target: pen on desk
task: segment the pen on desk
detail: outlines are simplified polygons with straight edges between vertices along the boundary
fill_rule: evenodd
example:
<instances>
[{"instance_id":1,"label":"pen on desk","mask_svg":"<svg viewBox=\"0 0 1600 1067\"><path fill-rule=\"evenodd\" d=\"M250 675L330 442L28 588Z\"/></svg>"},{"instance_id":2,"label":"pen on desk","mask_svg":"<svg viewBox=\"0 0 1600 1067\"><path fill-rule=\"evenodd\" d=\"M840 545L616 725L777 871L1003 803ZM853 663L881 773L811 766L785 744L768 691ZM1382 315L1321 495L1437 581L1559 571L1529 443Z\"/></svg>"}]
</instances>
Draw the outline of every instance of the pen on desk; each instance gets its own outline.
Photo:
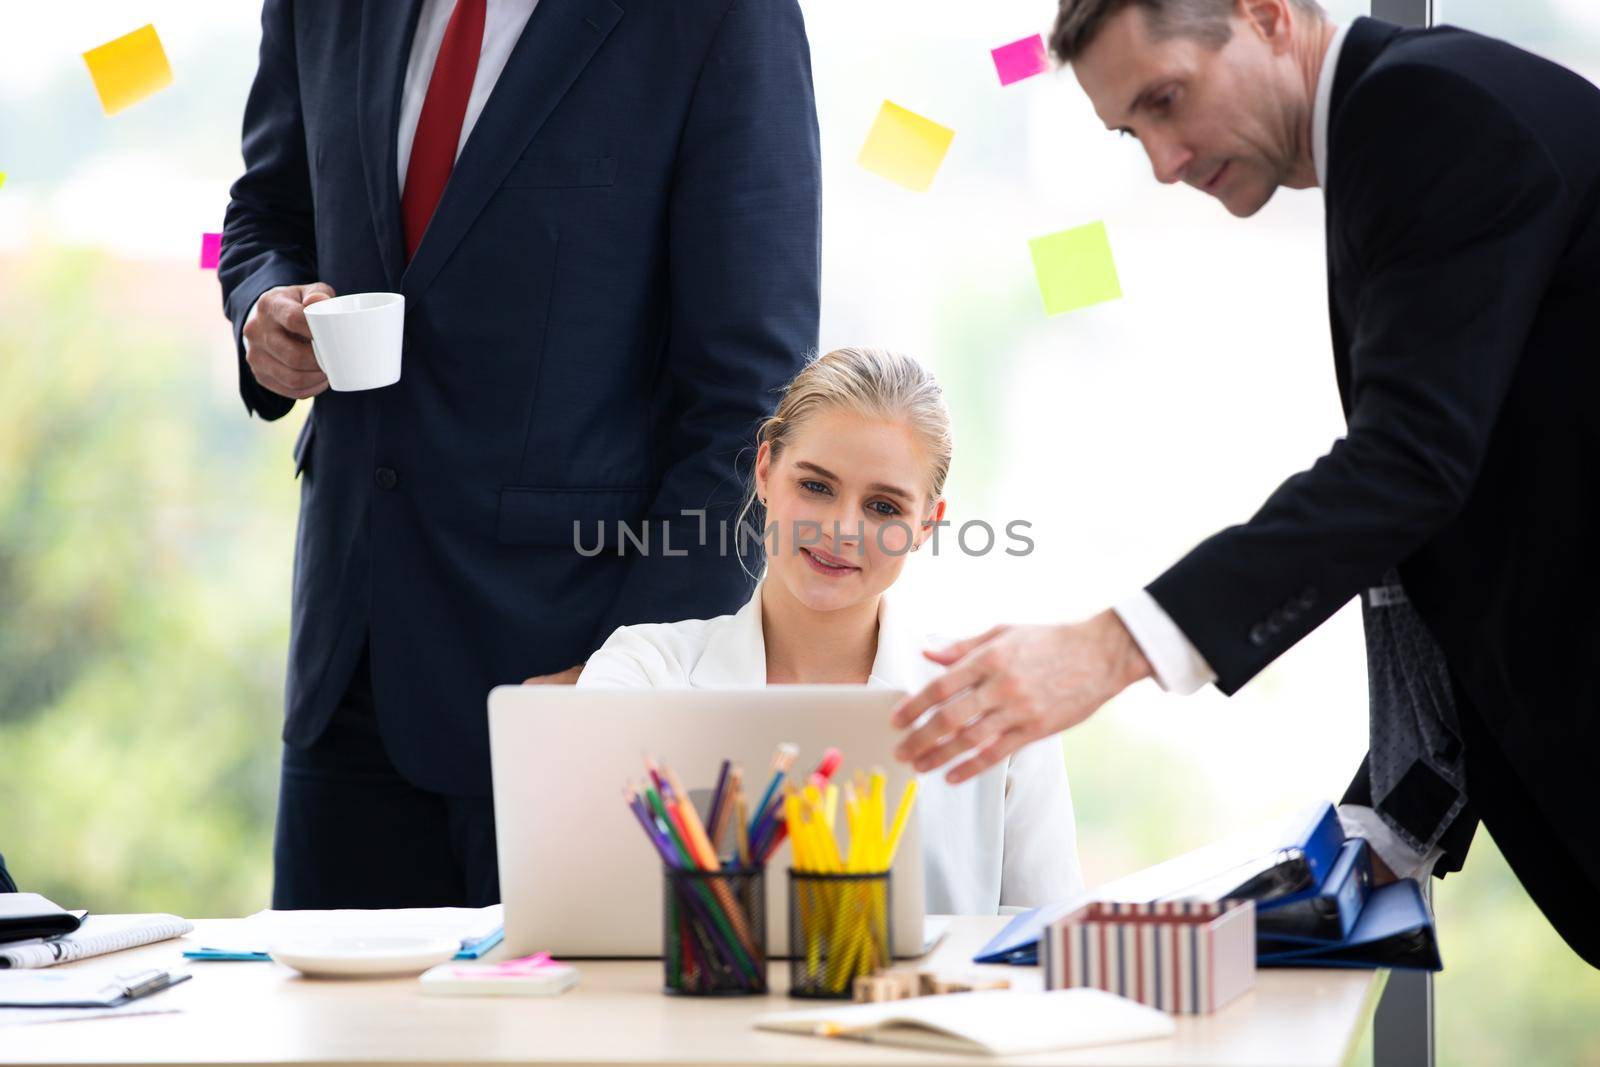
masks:
<instances>
[{"instance_id":1,"label":"pen on desk","mask_svg":"<svg viewBox=\"0 0 1600 1067\"><path fill-rule=\"evenodd\" d=\"M129 976L127 983L123 985L124 994L128 1000L138 999L188 979L191 975L181 972L175 973L160 969Z\"/></svg>"}]
</instances>

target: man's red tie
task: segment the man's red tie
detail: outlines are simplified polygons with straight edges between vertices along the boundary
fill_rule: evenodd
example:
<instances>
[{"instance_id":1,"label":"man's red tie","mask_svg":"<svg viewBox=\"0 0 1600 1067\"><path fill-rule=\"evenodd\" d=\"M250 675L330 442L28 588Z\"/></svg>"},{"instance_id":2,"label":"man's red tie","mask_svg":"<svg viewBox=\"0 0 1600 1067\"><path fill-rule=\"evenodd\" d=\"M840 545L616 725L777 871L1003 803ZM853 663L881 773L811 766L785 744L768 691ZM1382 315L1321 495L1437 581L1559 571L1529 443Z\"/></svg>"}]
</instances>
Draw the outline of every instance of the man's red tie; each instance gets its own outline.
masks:
<instances>
[{"instance_id":1,"label":"man's red tie","mask_svg":"<svg viewBox=\"0 0 1600 1067\"><path fill-rule=\"evenodd\" d=\"M457 0L442 40L423 103L410 154L401 206L408 263L414 256L451 174L481 51L485 22L486 0Z\"/></svg>"}]
</instances>

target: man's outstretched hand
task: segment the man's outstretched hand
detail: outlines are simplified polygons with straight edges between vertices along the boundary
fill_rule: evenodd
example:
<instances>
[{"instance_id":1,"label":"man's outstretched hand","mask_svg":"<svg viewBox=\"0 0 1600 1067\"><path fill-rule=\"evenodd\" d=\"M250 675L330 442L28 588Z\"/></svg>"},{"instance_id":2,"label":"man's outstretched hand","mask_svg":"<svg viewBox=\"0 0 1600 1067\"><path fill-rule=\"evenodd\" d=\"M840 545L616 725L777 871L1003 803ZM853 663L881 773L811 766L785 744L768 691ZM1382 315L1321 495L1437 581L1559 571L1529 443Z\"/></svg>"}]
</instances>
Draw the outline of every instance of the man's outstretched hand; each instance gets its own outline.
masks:
<instances>
[{"instance_id":1,"label":"man's outstretched hand","mask_svg":"<svg viewBox=\"0 0 1600 1067\"><path fill-rule=\"evenodd\" d=\"M932 708L928 721L907 733L894 756L923 773L966 753L967 758L948 773L947 780L955 785L975 777L1029 743L1079 724L1128 685L1151 675L1149 664L1118 616L1109 609L1080 624L998 626L985 633L923 655L950 668L918 692L900 702L890 714L895 728L908 728Z\"/></svg>"}]
</instances>

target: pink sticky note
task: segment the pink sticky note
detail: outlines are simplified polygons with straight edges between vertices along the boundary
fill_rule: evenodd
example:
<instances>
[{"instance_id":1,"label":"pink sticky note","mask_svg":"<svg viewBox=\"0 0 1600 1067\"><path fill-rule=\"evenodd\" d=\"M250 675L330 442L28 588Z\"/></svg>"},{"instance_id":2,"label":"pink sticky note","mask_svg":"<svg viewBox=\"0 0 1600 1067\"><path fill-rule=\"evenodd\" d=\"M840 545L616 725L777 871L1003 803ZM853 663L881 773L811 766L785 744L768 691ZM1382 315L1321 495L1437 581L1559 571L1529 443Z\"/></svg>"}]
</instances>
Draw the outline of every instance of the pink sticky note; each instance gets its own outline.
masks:
<instances>
[{"instance_id":1,"label":"pink sticky note","mask_svg":"<svg viewBox=\"0 0 1600 1067\"><path fill-rule=\"evenodd\" d=\"M222 235L218 233L205 233L202 237L202 242L199 265L201 269L214 269L218 267Z\"/></svg>"},{"instance_id":2,"label":"pink sticky note","mask_svg":"<svg viewBox=\"0 0 1600 1067\"><path fill-rule=\"evenodd\" d=\"M993 49L991 53L1002 87L1047 71L1050 67L1043 39L1039 34Z\"/></svg>"},{"instance_id":3,"label":"pink sticky note","mask_svg":"<svg viewBox=\"0 0 1600 1067\"><path fill-rule=\"evenodd\" d=\"M459 977L524 977L537 974L542 971L562 967L547 954L542 952L532 956L501 962L497 964L475 968L455 968L454 973Z\"/></svg>"}]
</instances>

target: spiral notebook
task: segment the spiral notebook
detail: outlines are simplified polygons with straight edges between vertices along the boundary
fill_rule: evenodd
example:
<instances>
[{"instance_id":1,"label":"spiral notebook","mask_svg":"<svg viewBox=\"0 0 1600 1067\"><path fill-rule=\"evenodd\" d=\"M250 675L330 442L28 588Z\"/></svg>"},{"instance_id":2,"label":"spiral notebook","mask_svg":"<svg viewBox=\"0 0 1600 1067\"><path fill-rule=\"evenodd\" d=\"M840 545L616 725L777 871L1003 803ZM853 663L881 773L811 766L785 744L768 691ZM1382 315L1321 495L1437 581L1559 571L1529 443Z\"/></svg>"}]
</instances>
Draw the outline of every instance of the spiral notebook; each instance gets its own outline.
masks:
<instances>
[{"instance_id":1,"label":"spiral notebook","mask_svg":"<svg viewBox=\"0 0 1600 1067\"><path fill-rule=\"evenodd\" d=\"M164 914L88 916L74 932L60 937L37 939L0 945L0 969L48 967L80 959L102 955L182 936L192 931L192 923L176 916Z\"/></svg>"}]
</instances>

